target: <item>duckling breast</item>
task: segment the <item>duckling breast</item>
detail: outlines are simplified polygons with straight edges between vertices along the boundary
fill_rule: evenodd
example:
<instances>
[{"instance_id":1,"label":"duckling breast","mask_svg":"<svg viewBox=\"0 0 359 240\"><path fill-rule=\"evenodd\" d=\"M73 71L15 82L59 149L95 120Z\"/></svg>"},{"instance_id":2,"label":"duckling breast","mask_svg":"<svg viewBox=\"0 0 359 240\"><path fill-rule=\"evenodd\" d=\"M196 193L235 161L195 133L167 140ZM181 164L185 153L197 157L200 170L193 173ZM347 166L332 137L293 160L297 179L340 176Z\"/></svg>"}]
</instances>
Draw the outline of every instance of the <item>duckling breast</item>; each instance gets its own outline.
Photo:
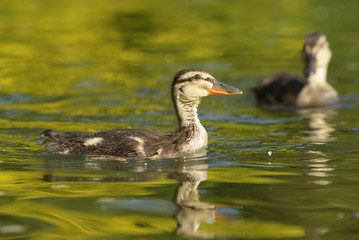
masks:
<instances>
[{"instance_id":1,"label":"duckling breast","mask_svg":"<svg viewBox=\"0 0 359 240\"><path fill-rule=\"evenodd\" d=\"M323 84L312 85L310 84L306 85L300 93L296 101L296 105L302 107L315 107L326 106L334 104L339 101L339 96L337 92L332 86L327 83L323 83Z\"/></svg>"}]
</instances>

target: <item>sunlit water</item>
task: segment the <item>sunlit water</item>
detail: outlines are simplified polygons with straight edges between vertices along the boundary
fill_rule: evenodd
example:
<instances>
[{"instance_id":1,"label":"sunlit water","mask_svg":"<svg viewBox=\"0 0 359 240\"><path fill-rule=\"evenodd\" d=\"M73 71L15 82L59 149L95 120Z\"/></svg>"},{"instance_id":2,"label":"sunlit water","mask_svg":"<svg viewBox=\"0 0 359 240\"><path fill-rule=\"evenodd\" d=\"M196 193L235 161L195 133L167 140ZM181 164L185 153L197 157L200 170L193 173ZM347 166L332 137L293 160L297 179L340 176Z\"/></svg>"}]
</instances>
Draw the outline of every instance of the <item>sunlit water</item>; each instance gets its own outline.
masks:
<instances>
[{"instance_id":1,"label":"sunlit water","mask_svg":"<svg viewBox=\"0 0 359 240\"><path fill-rule=\"evenodd\" d=\"M359 64L358 5L357 1L235 1L52 1L31 0L27 1L0 1L0 172L0 239L180 239L185 237L231 239L359 239L359 159L358 144ZM208 151L177 159L149 160L130 159L122 160L105 160L87 156L62 156L43 154L40 135L48 127L60 131L96 131L113 128L145 127L170 131L176 124L169 91L172 78L177 71L189 67L200 67L212 73L217 79L242 89L245 94L238 96L215 96L204 99L199 108L199 116L209 135ZM256 104L250 90L262 77L284 70L299 74L302 70L299 53L304 35L313 30L319 30L326 34L334 53L328 74L329 81L341 94L341 104L333 109L298 110L259 108Z\"/></svg>"}]
</instances>

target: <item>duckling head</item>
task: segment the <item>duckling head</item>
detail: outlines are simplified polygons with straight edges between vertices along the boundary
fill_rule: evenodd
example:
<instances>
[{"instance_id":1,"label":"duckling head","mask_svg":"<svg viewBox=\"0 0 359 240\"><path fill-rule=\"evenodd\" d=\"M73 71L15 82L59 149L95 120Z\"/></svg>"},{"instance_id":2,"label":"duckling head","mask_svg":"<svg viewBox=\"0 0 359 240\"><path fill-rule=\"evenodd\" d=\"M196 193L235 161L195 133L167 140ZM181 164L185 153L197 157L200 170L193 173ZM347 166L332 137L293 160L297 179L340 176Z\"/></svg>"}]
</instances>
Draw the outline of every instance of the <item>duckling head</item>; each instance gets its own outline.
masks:
<instances>
[{"instance_id":1,"label":"duckling head","mask_svg":"<svg viewBox=\"0 0 359 240\"><path fill-rule=\"evenodd\" d=\"M241 90L219 81L215 79L212 75L205 71L198 69L186 69L177 73L172 84L172 92L174 100L178 99L186 102L191 101L197 101L204 97L211 95L225 95L242 94Z\"/></svg>"},{"instance_id":2,"label":"duckling head","mask_svg":"<svg viewBox=\"0 0 359 240\"><path fill-rule=\"evenodd\" d=\"M327 67L330 61L332 55L326 36L318 32L313 32L306 35L304 39L304 44L302 52L302 58L305 63L305 68L304 72L306 79L317 73L318 69L322 69L326 74Z\"/></svg>"},{"instance_id":3,"label":"duckling head","mask_svg":"<svg viewBox=\"0 0 359 240\"><path fill-rule=\"evenodd\" d=\"M177 113L180 123L186 119L192 119L197 117L197 107L200 102L201 98L212 95L227 95L242 94L241 90L221 82L215 79L212 75L205 71L198 69L186 69L177 73L175 77L172 84L172 97Z\"/></svg>"}]
</instances>

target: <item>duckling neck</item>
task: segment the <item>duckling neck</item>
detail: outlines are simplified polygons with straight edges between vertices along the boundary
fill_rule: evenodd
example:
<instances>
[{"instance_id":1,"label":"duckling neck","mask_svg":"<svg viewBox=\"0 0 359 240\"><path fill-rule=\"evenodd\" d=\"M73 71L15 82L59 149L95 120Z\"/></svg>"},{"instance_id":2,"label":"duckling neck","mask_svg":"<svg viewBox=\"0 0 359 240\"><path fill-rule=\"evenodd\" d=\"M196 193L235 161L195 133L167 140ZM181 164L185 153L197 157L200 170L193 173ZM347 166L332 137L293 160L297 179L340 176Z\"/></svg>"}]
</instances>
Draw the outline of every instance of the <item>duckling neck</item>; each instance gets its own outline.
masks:
<instances>
[{"instance_id":1,"label":"duckling neck","mask_svg":"<svg viewBox=\"0 0 359 240\"><path fill-rule=\"evenodd\" d=\"M336 90L328 83L326 78L327 70L327 66L324 66L317 69L316 73L309 77L308 80L309 84L306 85L301 91L296 100L296 105L303 107L313 107L324 106L329 105L335 103L338 99L338 94Z\"/></svg>"},{"instance_id":2,"label":"duckling neck","mask_svg":"<svg viewBox=\"0 0 359 240\"><path fill-rule=\"evenodd\" d=\"M309 77L309 83L315 85L319 84L320 85L327 83L327 66L324 66L317 68L316 73Z\"/></svg>"},{"instance_id":3,"label":"duckling neck","mask_svg":"<svg viewBox=\"0 0 359 240\"><path fill-rule=\"evenodd\" d=\"M198 125L202 126L199 121L197 112L197 108L200 102L200 100L191 100L177 99L176 103L175 101L175 106L178 119L180 128L181 127L183 127L194 124L194 125Z\"/></svg>"},{"instance_id":4,"label":"duckling neck","mask_svg":"<svg viewBox=\"0 0 359 240\"><path fill-rule=\"evenodd\" d=\"M205 129L201 124L198 118L197 113L197 107L201 101L199 99L195 100L187 101L182 99L180 100L175 101L175 106L179 123L177 130L175 131L176 139L181 139L177 143L181 142L180 147L179 146L180 151L185 152L193 151L207 147L208 141L208 137L207 133Z\"/></svg>"}]
</instances>

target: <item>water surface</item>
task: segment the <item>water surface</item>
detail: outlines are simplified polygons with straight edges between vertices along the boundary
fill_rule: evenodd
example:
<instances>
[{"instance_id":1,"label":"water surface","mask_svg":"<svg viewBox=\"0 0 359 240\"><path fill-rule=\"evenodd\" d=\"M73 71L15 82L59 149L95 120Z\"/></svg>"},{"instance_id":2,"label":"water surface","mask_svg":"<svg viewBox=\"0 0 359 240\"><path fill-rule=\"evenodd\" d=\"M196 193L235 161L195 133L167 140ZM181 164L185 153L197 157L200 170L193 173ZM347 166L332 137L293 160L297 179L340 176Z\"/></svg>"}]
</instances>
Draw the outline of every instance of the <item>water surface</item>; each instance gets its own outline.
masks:
<instances>
[{"instance_id":1,"label":"water surface","mask_svg":"<svg viewBox=\"0 0 359 240\"><path fill-rule=\"evenodd\" d=\"M359 157L358 153L359 130L357 121L359 98L359 64L358 5L357 1L240 1L113 1L66 1L17 0L13 1L0 1L0 172L0 238L7 239L180 239L184 238L251 239L357 239L359 235ZM57 131L98 131L113 128L145 127L170 131L176 123L169 92L171 81L177 71L191 67L197 67L209 71L219 80L242 89L245 94L238 96L215 96L204 99L199 107L199 116L209 135L208 151L176 159L165 159L157 161L134 159L106 161L92 157L47 155L42 150L40 135L45 129L51 128ZM257 107L250 90L260 78L285 70L301 75L300 51L303 36L314 29L326 34L333 52L327 79L341 94L341 104L333 109L283 110Z\"/></svg>"}]
</instances>

